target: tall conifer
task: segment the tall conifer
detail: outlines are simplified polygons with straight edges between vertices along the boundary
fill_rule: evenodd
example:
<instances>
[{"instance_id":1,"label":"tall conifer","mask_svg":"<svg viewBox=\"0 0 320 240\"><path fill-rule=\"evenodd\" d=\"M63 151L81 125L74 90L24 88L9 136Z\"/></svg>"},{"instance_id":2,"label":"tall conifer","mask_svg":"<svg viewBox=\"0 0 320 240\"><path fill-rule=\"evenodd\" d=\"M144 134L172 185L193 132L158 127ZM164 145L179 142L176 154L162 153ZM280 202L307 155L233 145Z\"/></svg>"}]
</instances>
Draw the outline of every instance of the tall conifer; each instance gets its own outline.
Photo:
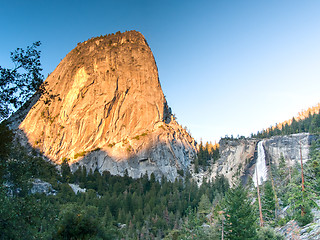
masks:
<instances>
[{"instance_id":1,"label":"tall conifer","mask_svg":"<svg viewBox=\"0 0 320 240\"><path fill-rule=\"evenodd\" d=\"M254 214L253 206L251 205L251 201L249 197L248 198L248 193L241 183L229 190L226 196L226 209L225 207L226 218L225 233L226 239L236 240L245 239L249 240L252 239L256 239L257 234L256 229L256 217Z\"/></svg>"}]
</instances>

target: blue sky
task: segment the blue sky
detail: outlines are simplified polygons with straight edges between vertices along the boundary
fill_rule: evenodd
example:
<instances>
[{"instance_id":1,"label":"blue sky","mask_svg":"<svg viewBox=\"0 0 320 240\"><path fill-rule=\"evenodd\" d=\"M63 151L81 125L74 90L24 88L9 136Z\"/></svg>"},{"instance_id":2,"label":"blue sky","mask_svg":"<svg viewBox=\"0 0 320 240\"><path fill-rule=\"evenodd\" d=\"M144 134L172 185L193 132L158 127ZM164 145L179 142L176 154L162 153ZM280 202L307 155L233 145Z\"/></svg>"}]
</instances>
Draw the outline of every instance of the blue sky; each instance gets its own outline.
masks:
<instances>
[{"instance_id":1,"label":"blue sky","mask_svg":"<svg viewBox=\"0 0 320 240\"><path fill-rule=\"evenodd\" d=\"M92 37L120 31L133 30L140 31L146 38L154 54L158 66L161 85L168 101L180 124L187 127L195 138L214 141L226 135L248 135L276 123L289 119L300 111L320 102L320 1L283 0L279 1L268 0L254 1L245 0L177 1L144 1L134 0L112 1L74 1L56 1L32 0L28 1L2 0L0 11L1 33L0 42L0 65L4 67L12 67L9 57L10 52L19 47L24 48L38 40L42 42L42 62L45 76L54 70L58 64L77 44Z\"/></svg>"}]
</instances>

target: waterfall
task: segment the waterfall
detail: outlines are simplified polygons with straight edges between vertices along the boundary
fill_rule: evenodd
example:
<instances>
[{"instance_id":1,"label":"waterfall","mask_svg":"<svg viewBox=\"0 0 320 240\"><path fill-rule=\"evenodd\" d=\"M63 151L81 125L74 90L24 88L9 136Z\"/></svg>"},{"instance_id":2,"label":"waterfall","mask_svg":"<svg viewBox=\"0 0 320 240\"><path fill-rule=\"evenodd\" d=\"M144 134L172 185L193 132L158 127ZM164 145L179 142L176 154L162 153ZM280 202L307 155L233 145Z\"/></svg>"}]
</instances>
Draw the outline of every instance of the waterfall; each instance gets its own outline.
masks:
<instances>
[{"instance_id":1,"label":"waterfall","mask_svg":"<svg viewBox=\"0 0 320 240\"><path fill-rule=\"evenodd\" d=\"M260 141L258 144L258 154L256 163L255 170L253 177L253 181L255 186L257 186L256 174L258 173L258 184L261 185L262 183L263 182L267 180L267 168L265 158L265 153L263 145L263 141Z\"/></svg>"}]
</instances>

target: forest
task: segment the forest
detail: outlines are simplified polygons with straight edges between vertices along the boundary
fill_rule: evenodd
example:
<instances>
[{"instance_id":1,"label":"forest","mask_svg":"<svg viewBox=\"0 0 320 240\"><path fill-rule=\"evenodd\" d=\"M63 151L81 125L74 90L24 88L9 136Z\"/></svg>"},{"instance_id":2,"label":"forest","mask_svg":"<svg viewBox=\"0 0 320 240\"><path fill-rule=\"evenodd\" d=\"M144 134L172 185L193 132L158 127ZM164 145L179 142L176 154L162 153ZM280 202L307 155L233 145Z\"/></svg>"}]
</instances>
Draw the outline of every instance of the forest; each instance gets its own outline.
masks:
<instances>
[{"instance_id":1,"label":"forest","mask_svg":"<svg viewBox=\"0 0 320 240\"><path fill-rule=\"evenodd\" d=\"M280 235L276 235L273 229L278 226L282 226L294 218L302 226L311 222L313 218L311 208L316 207L316 201L319 195L320 169L320 140L312 144L310 155L311 160L305 164L305 191L301 193L301 174L299 165L290 168L286 167L284 159L280 160L279 166L273 166L271 170L271 178L261 186L261 197L264 223L264 227L259 227L259 214L257 202L257 194L252 182L245 187L240 183L230 188L227 179L220 175L212 182L205 182L199 187L189 174L173 182L167 181L165 177L158 182L153 174L144 176L139 179L133 179L127 176L113 176L108 172L88 171L83 167L72 173L66 160L61 166L60 172L54 165L46 161L35 151L31 154L21 147L12 142L12 133L5 124L1 124L1 155L0 228L2 229L0 239L221 239L222 231L225 239L238 239L233 236L243 236L240 239L282 239ZM56 194L48 194L42 193L30 194L35 179L40 179L51 184ZM87 191L76 194L69 185L76 184ZM286 215L279 214L287 206ZM267 234L271 238L261 238Z\"/></svg>"},{"instance_id":2,"label":"forest","mask_svg":"<svg viewBox=\"0 0 320 240\"><path fill-rule=\"evenodd\" d=\"M35 151L32 156L22 148L11 142L12 133L5 125L1 123L1 196L0 217L1 239L142 239L163 239L173 231L180 235L189 235L186 225L190 228L196 227L205 221L205 214L209 213L211 202L217 201L223 198L229 188L228 181L222 176L217 177L214 182L203 183L200 187L192 180L190 174L171 183L164 176L161 181L156 181L154 174L144 176L139 179L133 179L126 175L122 177L118 176L113 176L108 172L88 171L83 167L72 173L66 160L62 165L60 173L51 163L44 161ZM30 194L30 190L35 179L40 179L49 183L57 193L49 195L42 193ZM83 193L74 193L69 183L76 184L87 190ZM200 213L200 219L195 220Z\"/></svg>"}]
</instances>

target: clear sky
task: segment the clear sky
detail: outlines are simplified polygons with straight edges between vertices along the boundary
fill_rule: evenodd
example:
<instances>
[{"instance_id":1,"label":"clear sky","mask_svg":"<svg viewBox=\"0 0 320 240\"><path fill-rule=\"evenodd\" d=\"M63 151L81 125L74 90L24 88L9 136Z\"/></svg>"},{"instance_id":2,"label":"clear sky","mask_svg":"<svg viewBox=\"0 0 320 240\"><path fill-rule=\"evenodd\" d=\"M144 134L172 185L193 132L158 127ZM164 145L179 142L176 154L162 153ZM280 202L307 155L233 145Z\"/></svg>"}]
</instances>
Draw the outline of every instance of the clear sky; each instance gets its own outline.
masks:
<instances>
[{"instance_id":1,"label":"clear sky","mask_svg":"<svg viewBox=\"0 0 320 240\"><path fill-rule=\"evenodd\" d=\"M159 1L145 0L100 1L64 0L47 1L43 0L1 0L0 9L1 34L0 41L0 65L4 67L12 67L9 56L11 51L19 47L24 48L36 41L42 41L42 64L45 76L54 70L58 64L77 44L92 37L120 31L133 30L140 31L146 38L154 54L158 66L160 81L168 102L181 125L186 126L197 140L218 140L228 134L247 136L271 125L291 118L299 112L320 102L320 1L316 0L303 1L299 0L233 0L187 1L163 0Z\"/></svg>"}]
</instances>

